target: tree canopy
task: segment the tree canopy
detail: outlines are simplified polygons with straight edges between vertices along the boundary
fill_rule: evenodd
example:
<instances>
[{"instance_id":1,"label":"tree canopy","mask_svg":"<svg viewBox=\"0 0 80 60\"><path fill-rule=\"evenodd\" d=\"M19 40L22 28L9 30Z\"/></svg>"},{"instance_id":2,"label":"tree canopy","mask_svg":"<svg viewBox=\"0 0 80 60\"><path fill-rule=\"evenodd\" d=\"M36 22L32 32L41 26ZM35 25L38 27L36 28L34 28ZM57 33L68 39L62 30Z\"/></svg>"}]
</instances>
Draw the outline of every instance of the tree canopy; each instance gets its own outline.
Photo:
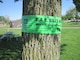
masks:
<instances>
[{"instance_id":1,"label":"tree canopy","mask_svg":"<svg viewBox=\"0 0 80 60\"><path fill-rule=\"evenodd\" d=\"M62 18L63 20L75 18L79 18L80 16L79 14L80 12L77 11L76 8L69 8L71 9L67 10L66 15L62 16Z\"/></svg>"},{"instance_id":2,"label":"tree canopy","mask_svg":"<svg viewBox=\"0 0 80 60\"><path fill-rule=\"evenodd\" d=\"M3 22L7 24L9 23L9 19L3 16L0 16L0 22Z\"/></svg>"},{"instance_id":3,"label":"tree canopy","mask_svg":"<svg viewBox=\"0 0 80 60\"><path fill-rule=\"evenodd\" d=\"M75 4L77 11L79 11L80 13L80 0L73 0L74 5Z\"/></svg>"}]
</instances>

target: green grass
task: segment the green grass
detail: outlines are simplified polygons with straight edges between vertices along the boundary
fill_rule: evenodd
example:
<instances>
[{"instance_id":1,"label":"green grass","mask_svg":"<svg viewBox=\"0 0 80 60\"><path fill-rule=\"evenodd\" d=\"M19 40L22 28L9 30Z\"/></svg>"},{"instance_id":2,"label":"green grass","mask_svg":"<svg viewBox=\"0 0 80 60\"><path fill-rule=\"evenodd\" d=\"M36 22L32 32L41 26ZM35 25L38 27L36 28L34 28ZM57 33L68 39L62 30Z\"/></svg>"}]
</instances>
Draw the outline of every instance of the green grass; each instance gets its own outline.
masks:
<instances>
[{"instance_id":1,"label":"green grass","mask_svg":"<svg viewBox=\"0 0 80 60\"><path fill-rule=\"evenodd\" d=\"M10 32L11 30L14 34L18 34L20 37L22 33L21 30L22 29L9 29Z\"/></svg>"},{"instance_id":2,"label":"green grass","mask_svg":"<svg viewBox=\"0 0 80 60\"><path fill-rule=\"evenodd\" d=\"M21 36L21 29L17 29L11 28L13 29L7 28L0 28L0 35L5 34L7 32L13 32L15 34L19 34L17 35Z\"/></svg>"},{"instance_id":3,"label":"green grass","mask_svg":"<svg viewBox=\"0 0 80 60\"><path fill-rule=\"evenodd\" d=\"M62 21L62 26L65 27L71 27L69 26L74 27L80 27L80 22L72 22Z\"/></svg>"},{"instance_id":4,"label":"green grass","mask_svg":"<svg viewBox=\"0 0 80 60\"><path fill-rule=\"evenodd\" d=\"M0 28L0 35L2 35L7 32L10 31L14 33L14 34L18 34L19 35L18 40L17 42L15 38L11 38L13 39L11 41L7 41L7 39L5 37L0 43L0 60L21 60L21 57L22 45L21 33L21 29L12 29L4 28Z\"/></svg>"},{"instance_id":5,"label":"green grass","mask_svg":"<svg viewBox=\"0 0 80 60\"><path fill-rule=\"evenodd\" d=\"M9 25L5 25L7 26L3 26L1 27L0 25L0 28L9 28Z\"/></svg>"},{"instance_id":6,"label":"green grass","mask_svg":"<svg viewBox=\"0 0 80 60\"><path fill-rule=\"evenodd\" d=\"M2 42L0 42L0 60L21 60L21 55L22 47L21 38L19 36L19 41L14 40L14 39L11 41L5 41L6 39L4 41L4 38Z\"/></svg>"},{"instance_id":7,"label":"green grass","mask_svg":"<svg viewBox=\"0 0 80 60\"><path fill-rule=\"evenodd\" d=\"M61 51L61 56L60 60L80 60L80 29L64 29L62 32L62 37L61 38L62 42Z\"/></svg>"},{"instance_id":8,"label":"green grass","mask_svg":"<svg viewBox=\"0 0 80 60\"><path fill-rule=\"evenodd\" d=\"M61 55L60 60L80 60L80 46L79 48L80 44L80 29L64 29L62 30L61 43ZM12 41L8 41L7 43L6 39L2 39L4 40L0 43L0 60L20 60L21 58L22 45L21 38L21 29L8 29L10 30L4 29L5 30L0 29L0 35L4 34L6 31L11 31L15 33L20 35L19 38L19 39L17 42L13 37Z\"/></svg>"},{"instance_id":9,"label":"green grass","mask_svg":"<svg viewBox=\"0 0 80 60\"><path fill-rule=\"evenodd\" d=\"M4 41L7 39L3 39L2 43L1 41L0 44L0 60L21 60L21 54L22 48L21 37L19 37L19 41L17 41L14 39L11 40L13 41Z\"/></svg>"}]
</instances>

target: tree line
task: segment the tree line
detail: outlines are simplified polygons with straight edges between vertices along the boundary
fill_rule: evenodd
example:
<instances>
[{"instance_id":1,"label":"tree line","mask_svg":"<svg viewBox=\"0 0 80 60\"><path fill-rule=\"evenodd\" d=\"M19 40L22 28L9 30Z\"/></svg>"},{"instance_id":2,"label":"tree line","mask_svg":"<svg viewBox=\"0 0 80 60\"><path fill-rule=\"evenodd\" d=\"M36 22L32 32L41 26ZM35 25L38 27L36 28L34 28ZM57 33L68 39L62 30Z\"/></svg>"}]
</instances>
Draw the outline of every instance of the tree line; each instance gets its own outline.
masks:
<instances>
[{"instance_id":1,"label":"tree line","mask_svg":"<svg viewBox=\"0 0 80 60\"><path fill-rule=\"evenodd\" d=\"M63 21L64 20L68 20L67 19L69 20L75 18L76 19L80 19L80 12L76 10L75 6L74 8L71 8L67 10L66 14L62 16Z\"/></svg>"},{"instance_id":2,"label":"tree line","mask_svg":"<svg viewBox=\"0 0 80 60\"><path fill-rule=\"evenodd\" d=\"M2 22L8 24L9 22L9 18L3 17L5 16L0 16L0 22Z\"/></svg>"}]
</instances>

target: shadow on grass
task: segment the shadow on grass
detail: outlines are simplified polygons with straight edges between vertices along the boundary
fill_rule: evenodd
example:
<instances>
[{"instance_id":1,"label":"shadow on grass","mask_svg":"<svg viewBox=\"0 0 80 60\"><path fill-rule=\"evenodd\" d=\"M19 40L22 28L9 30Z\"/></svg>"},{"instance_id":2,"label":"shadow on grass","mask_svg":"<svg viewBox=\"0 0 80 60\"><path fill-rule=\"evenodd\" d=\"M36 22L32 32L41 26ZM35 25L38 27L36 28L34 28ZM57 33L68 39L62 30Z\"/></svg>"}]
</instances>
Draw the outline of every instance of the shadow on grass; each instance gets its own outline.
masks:
<instances>
[{"instance_id":1,"label":"shadow on grass","mask_svg":"<svg viewBox=\"0 0 80 60\"><path fill-rule=\"evenodd\" d=\"M11 41L7 41L5 37L0 43L0 60L21 60L21 56L22 48L22 40L21 42L22 39L20 35L18 38L18 40L17 40L14 38L13 37Z\"/></svg>"},{"instance_id":2,"label":"shadow on grass","mask_svg":"<svg viewBox=\"0 0 80 60\"><path fill-rule=\"evenodd\" d=\"M66 44L62 44L61 46L60 55L62 55L64 51L66 46L68 45Z\"/></svg>"}]
</instances>

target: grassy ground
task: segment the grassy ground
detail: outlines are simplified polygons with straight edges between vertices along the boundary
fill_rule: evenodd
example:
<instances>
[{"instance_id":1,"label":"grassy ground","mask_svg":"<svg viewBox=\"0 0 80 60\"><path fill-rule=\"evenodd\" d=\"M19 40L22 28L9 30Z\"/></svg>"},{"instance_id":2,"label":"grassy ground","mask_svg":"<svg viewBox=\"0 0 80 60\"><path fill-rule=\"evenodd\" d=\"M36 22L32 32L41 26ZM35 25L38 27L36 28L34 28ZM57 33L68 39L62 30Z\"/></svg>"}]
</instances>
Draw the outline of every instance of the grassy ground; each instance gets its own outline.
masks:
<instances>
[{"instance_id":1,"label":"grassy ground","mask_svg":"<svg viewBox=\"0 0 80 60\"><path fill-rule=\"evenodd\" d=\"M62 42L61 51L61 56L60 60L80 60L80 29L64 29L62 32L62 37L61 38Z\"/></svg>"},{"instance_id":2,"label":"grassy ground","mask_svg":"<svg viewBox=\"0 0 80 60\"><path fill-rule=\"evenodd\" d=\"M14 34L18 34L19 35L18 40L17 42L15 38L11 38L13 39L11 41L7 41L7 39L5 37L0 43L0 60L21 60L21 54L22 48L21 35L21 29L13 29L5 28L1 27L0 30L0 36L9 31L13 32Z\"/></svg>"},{"instance_id":3,"label":"grassy ground","mask_svg":"<svg viewBox=\"0 0 80 60\"><path fill-rule=\"evenodd\" d=\"M17 29L11 28L13 29L9 28L0 28L0 35L5 34L7 32L13 32L15 34L19 34L17 35L21 36L21 29Z\"/></svg>"},{"instance_id":4,"label":"grassy ground","mask_svg":"<svg viewBox=\"0 0 80 60\"><path fill-rule=\"evenodd\" d=\"M7 39L3 39L2 43L1 41L0 44L0 60L21 60L21 55L22 47L21 38L20 36L18 41L17 41L14 39L11 40L13 41L4 41Z\"/></svg>"},{"instance_id":5,"label":"grassy ground","mask_svg":"<svg viewBox=\"0 0 80 60\"><path fill-rule=\"evenodd\" d=\"M80 27L80 22L72 22L62 21L62 26L71 27L69 26L74 27Z\"/></svg>"},{"instance_id":6,"label":"grassy ground","mask_svg":"<svg viewBox=\"0 0 80 60\"><path fill-rule=\"evenodd\" d=\"M79 48L80 44L80 29L64 29L62 30L61 43L61 55L60 60L80 60L80 56L79 58L80 54L80 46ZM19 39L17 42L13 37L12 41L8 41L7 43L6 39L3 39L2 43L1 41L0 44L0 60L21 60L21 54L22 48L21 35L21 30L20 29L16 30L18 29L8 29L10 30L6 29L2 29L1 27L0 31L0 35L1 35L8 31L11 31L17 34L19 34Z\"/></svg>"}]
</instances>

